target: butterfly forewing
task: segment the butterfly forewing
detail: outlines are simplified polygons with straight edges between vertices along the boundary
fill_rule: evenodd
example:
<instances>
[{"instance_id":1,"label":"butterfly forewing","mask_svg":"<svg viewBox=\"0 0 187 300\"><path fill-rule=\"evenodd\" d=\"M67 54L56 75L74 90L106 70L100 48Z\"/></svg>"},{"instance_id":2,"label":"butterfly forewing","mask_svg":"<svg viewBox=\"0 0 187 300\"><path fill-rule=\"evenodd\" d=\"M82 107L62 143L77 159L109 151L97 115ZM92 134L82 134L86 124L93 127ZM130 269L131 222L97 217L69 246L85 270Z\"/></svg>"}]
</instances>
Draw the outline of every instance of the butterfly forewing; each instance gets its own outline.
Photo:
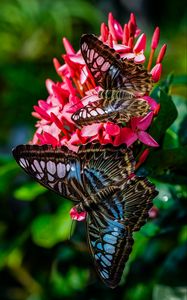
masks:
<instances>
[{"instance_id":1,"label":"butterfly forewing","mask_svg":"<svg viewBox=\"0 0 187 300\"><path fill-rule=\"evenodd\" d=\"M151 75L144 69L143 65L132 62L126 59L124 60L121 59L119 54L115 52L115 50L102 43L96 36L90 34L86 34L81 37L81 51L86 64L93 76L97 84L106 90L109 89L124 89L133 93L137 91L139 94L143 95L151 90L152 86L152 82Z\"/></svg>"},{"instance_id":2,"label":"butterfly forewing","mask_svg":"<svg viewBox=\"0 0 187 300\"><path fill-rule=\"evenodd\" d=\"M84 194L82 179L80 171L81 167L80 165L80 161L77 154L69 150L65 147L54 148L50 145L45 145L41 146L35 145L20 145L13 150L13 154L16 160L21 167L30 175L41 184L46 187L65 197L67 197L75 201L80 201L80 200ZM72 186L79 186L79 189L75 188L70 188L70 184Z\"/></svg>"}]
</instances>

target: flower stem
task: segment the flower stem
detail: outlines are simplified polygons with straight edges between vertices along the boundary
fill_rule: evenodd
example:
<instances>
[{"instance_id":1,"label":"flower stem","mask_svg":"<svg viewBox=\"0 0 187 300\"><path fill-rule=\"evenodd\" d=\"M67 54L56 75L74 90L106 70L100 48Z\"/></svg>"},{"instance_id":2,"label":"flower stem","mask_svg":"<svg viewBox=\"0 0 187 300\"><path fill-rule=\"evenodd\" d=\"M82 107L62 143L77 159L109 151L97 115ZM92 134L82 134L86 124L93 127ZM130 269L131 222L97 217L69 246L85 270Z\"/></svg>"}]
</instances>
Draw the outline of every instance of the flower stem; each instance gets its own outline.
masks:
<instances>
[{"instance_id":1,"label":"flower stem","mask_svg":"<svg viewBox=\"0 0 187 300\"><path fill-rule=\"evenodd\" d=\"M152 63L155 50L153 49L151 49L150 56L149 55L149 60L147 68L148 71L150 71Z\"/></svg>"}]
</instances>

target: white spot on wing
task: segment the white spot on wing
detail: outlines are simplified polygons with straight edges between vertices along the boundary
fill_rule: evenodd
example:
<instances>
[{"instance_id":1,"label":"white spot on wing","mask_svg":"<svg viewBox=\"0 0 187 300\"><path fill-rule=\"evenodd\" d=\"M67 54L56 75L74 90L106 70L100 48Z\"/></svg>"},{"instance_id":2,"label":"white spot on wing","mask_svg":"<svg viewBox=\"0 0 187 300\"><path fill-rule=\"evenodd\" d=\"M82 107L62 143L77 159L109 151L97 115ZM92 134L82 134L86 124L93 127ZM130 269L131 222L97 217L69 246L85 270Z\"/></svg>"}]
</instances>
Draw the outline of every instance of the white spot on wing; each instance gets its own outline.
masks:
<instances>
[{"instance_id":1,"label":"white spot on wing","mask_svg":"<svg viewBox=\"0 0 187 300\"><path fill-rule=\"evenodd\" d=\"M21 167L26 168L27 167L26 160L24 158L20 158L19 163Z\"/></svg>"},{"instance_id":2,"label":"white spot on wing","mask_svg":"<svg viewBox=\"0 0 187 300\"><path fill-rule=\"evenodd\" d=\"M47 175L48 177L49 182L50 181L54 181L54 177L48 173Z\"/></svg>"},{"instance_id":3,"label":"white spot on wing","mask_svg":"<svg viewBox=\"0 0 187 300\"><path fill-rule=\"evenodd\" d=\"M34 160L33 163L36 169L39 173L42 172L41 166L40 165L38 161L36 160Z\"/></svg>"},{"instance_id":4,"label":"white spot on wing","mask_svg":"<svg viewBox=\"0 0 187 300\"><path fill-rule=\"evenodd\" d=\"M55 174L56 170L56 164L54 162L50 161L48 161L47 164L47 168L48 172L52 174L52 175Z\"/></svg>"},{"instance_id":5,"label":"white spot on wing","mask_svg":"<svg viewBox=\"0 0 187 300\"><path fill-rule=\"evenodd\" d=\"M57 165L57 174L59 178L63 178L65 176L66 172L65 164L59 163Z\"/></svg>"},{"instance_id":6,"label":"white spot on wing","mask_svg":"<svg viewBox=\"0 0 187 300\"><path fill-rule=\"evenodd\" d=\"M91 116L97 116L98 115L97 111L93 110L91 112Z\"/></svg>"},{"instance_id":7,"label":"white spot on wing","mask_svg":"<svg viewBox=\"0 0 187 300\"><path fill-rule=\"evenodd\" d=\"M44 161L40 161L40 164L43 170L45 167L45 162Z\"/></svg>"}]
</instances>

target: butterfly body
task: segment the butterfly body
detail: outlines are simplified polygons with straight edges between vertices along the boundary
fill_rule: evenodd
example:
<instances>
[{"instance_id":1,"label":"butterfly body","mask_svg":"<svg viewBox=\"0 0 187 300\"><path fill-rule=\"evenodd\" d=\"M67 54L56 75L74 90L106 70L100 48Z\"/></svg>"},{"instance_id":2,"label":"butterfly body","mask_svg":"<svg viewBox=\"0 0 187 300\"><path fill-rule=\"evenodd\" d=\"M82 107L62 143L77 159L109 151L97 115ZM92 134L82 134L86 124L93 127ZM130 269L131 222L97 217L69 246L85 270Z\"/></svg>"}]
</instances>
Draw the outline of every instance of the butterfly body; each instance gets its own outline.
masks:
<instances>
[{"instance_id":1,"label":"butterfly body","mask_svg":"<svg viewBox=\"0 0 187 300\"><path fill-rule=\"evenodd\" d=\"M68 198L76 203L77 212L87 211L87 231L90 250L97 270L104 283L110 287L115 287L119 284L125 264L132 249L133 239L132 235L133 231L138 230L146 221L149 209L152 204L152 200L156 195L155 187L146 178L134 176L135 164L132 153L129 149L107 145L103 146L96 144L88 144L79 148L78 153L71 151L65 146L54 148L49 145L37 146L39 145L22 145L18 146L13 150L13 154L18 164L30 175L42 185L64 197Z\"/></svg>"},{"instance_id":2,"label":"butterfly body","mask_svg":"<svg viewBox=\"0 0 187 300\"><path fill-rule=\"evenodd\" d=\"M152 82L151 75L144 69L142 65L138 65L126 59L122 60L119 54L103 43L93 35L82 35L81 42L81 51L86 64L95 81L96 85L98 85L104 90L98 93L98 98L95 102L89 103L84 107L75 112L72 116L72 120L79 125L85 125L99 122L100 120L105 121L111 119L115 122L128 122L131 116L145 116L149 109L149 106L146 100L142 99L142 96L149 93L152 88ZM112 93L112 98L106 97L108 93ZM116 111L116 106L117 108L117 114Z\"/></svg>"}]
</instances>

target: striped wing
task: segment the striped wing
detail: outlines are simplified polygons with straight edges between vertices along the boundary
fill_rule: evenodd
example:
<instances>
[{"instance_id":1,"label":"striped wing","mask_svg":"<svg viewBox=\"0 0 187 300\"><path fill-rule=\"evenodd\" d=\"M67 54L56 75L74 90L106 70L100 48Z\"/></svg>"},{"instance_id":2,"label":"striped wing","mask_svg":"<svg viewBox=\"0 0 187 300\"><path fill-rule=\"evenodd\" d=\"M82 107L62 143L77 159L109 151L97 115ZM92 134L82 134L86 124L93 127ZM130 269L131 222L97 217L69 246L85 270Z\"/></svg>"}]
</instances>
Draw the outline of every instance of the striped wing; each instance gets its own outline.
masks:
<instances>
[{"instance_id":1,"label":"striped wing","mask_svg":"<svg viewBox=\"0 0 187 300\"><path fill-rule=\"evenodd\" d=\"M121 147L113 147L112 145L100 146L97 144L89 144L81 147L78 153L71 151L64 146L54 148L50 145L45 145L41 146L37 145L18 145L13 151L14 157L19 165L30 175L37 181L44 186L63 196L75 201L80 201L87 204L87 198L89 199L91 193L95 193L106 187L115 186L119 181L124 180L134 171L134 161L131 151Z\"/></svg>"},{"instance_id":2,"label":"striped wing","mask_svg":"<svg viewBox=\"0 0 187 300\"><path fill-rule=\"evenodd\" d=\"M127 60L122 60L119 54L103 43L93 35L82 35L81 42L81 51L86 64L91 73L92 74L97 85L101 86L104 90L98 93L99 99L95 102L89 103L84 107L75 112L72 116L72 120L78 125L85 125L95 123L102 121L105 122L109 120L119 123L129 121L131 117L145 116L149 109L147 101L137 98L144 95L150 91L152 87L152 82L151 75L146 71L142 65L138 65Z\"/></svg>"},{"instance_id":3,"label":"striped wing","mask_svg":"<svg viewBox=\"0 0 187 300\"><path fill-rule=\"evenodd\" d=\"M96 36L90 34L86 34L81 37L81 51L84 59L89 69L95 80L96 84L100 86L104 89L124 89L133 93L137 92L142 95L149 92L152 88L152 82L151 75L146 71L142 65L131 62L126 59L124 60L121 59L119 54L115 52L115 50L102 43Z\"/></svg>"},{"instance_id":4,"label":"striped wing","mask_svg":"<svg viewBox=\"0 0 187 300\"><path fill-rule=\"evenodd\" d=\"M96 144L88 144L80 148L77 154L64 147L60 147L54 148L50 145L22 145L18 146L13 150L13 154L17 162L27 173L44 186L71 200L78 201L78 207L88 212L88 220L87 224L90 249L94 259L97 270L105 284L111 287L115 287L120 281L125 263L131 251L133 241L132 236L132 232L139 229L145 222L152 199L156 194L154 186L145 179L134 176L129 180L135 169L134 159L130 150L120 147L114 147L111 145L100 146Z\"/></svg>"},{"instance_id":5,"label":"striped wing","mask_svg":"<svg viewBox=\"0 0 187 300\"><path fill-rule=\"evenodd\" d=\"M152 204L152 200L157 194L154 185L150 183L147 179L140 177L134 176L114 192L103 194L102 201L105 211L101 210L91 211L88 223L89 243L90 247L98 273L105 284L112 288L116 287L119 283L127 260L132 249L133 241L132 235L133 231L138 230L144 225L148 216L148 212Z\"/></svg>"},{"instance_id":6,"label":"striped wing","mask_svg":"<svg viewBox=\"0 0 187 300\"><path fill-rule=\"evenodd\" d=\"M120 123L129 121L131 117L136 117L145 116L149 109L148 101L141 99L136 98L131 94L123 91L107 90L99 93L100 99L97 101L88 104L78 110L72 115L72 119L76 124L81 126L90 124L94 123L105 122L110 120L115 123Z\"/></svg>"},{"instance_id":7,"label":"striped wing","mask_svg":"<svg viewBox=\"0 0 187 300\"><path fill-rule=\"evenodd\" d=\"M13 155L18 164L30 175L37 181L42 185L49 189L74 201L80 201L86 192L83 186L82 176L80 172L81 168L81 163L79 159L77 154L69 150L65 147L54 148L50 145L45 145L41 146L37 145L18 145L13 151Z\"/></svg>"}]
</instances>

